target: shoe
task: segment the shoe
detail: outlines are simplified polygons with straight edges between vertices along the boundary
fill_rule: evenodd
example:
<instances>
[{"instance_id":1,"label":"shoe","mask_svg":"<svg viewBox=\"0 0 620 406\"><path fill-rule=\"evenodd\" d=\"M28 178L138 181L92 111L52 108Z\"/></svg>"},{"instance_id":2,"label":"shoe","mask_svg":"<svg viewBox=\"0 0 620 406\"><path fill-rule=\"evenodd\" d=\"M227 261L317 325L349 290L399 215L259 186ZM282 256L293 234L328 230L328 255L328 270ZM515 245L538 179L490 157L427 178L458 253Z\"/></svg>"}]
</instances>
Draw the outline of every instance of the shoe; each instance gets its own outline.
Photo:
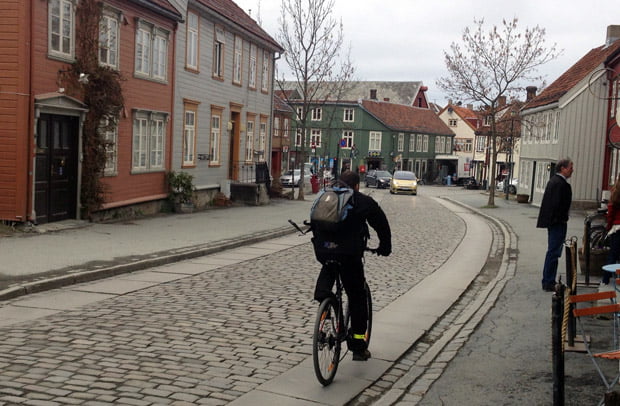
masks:
<instances>
[{"instance_id":1,"label":"shoe","mask_svg":"<svg viewBox=\"0 0 620 406\"><path fill-rule=\"evenodd\" d=\"M370 357L371 359L371 354L367 349L363 349L365 350L353 351L353 358L352 356L353 361L367 361Z\"/></svg>"},{"instance_id":2,"label":"shoe","mask_svg":"<svg viewBox=\"0 0 620 406\"><path fill-rule=\"evenodd\" d=\"M549 284L547 285L543 285L543 287L542 287L545 292L555 292L555 284Z\"/></svg>"}]
</instances>

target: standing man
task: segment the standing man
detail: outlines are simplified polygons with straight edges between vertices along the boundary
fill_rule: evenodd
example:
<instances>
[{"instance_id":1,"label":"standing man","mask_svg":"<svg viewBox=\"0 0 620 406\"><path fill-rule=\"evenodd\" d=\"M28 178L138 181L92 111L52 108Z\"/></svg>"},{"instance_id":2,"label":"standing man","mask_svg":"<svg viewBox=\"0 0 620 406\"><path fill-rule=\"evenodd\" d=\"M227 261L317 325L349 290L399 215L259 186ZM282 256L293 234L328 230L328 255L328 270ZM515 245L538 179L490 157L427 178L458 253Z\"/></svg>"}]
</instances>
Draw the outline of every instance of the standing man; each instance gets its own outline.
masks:
<instances>
[{"instance_id":1,"label":"standing man","mask_svg":"<svg viewBox=\"0 0 620 406\"><path fill-rule=\"evenodd\" d=\"M570 185L567 181L571 176L573 172L573 162L568 158L559 160L556 166L556 174L547 182L540 209L537 224L537 228L547 228L548 238L548 248L546 254L543 270L542 287L544 291L555 291L556 277L559 259L562 253L562 249L567 233L567 224L569 217L569 211L572 199L572 190Z\"/></svg>"}]
</instances>

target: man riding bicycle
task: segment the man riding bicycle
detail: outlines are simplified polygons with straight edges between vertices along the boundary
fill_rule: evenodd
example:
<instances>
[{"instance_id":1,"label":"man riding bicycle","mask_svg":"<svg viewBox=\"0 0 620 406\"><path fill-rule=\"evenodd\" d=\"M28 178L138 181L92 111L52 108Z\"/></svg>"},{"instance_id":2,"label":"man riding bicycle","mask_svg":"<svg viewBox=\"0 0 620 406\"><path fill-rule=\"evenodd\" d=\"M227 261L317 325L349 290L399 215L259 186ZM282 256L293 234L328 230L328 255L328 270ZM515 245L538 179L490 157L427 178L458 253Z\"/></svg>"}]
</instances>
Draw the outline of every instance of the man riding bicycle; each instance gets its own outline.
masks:
<instances>
[{"instance_id":1,"label":"man riding bicycle","mask_svg":"<svg viewBox=\"0 0 620 406\"><path fill-rule=\"evenodd\" d=\"M368 223L376 232L379 239L379 245L376 251L378 255L387 256L391 255L391 233L389 223L385 214L379 205L373 198L359 192L360 177L357 173L350 171L345 171L340 176L339 180L353 190L352 207L343 221L342 231L335 234L323 232L314 228L312 240L316 256L323 265L316 284L314 298L320 302L331 295L336 276L333 268L325 265L327 261L336 261L340 263L342 271L340 276L349 300L352 336L346 341L353 354L353 360L367 360L371 355L365 342L366 324L368 319L365 289L365 280L363 262L363 255L369 235Z\"/></svg>"}]
</instances>

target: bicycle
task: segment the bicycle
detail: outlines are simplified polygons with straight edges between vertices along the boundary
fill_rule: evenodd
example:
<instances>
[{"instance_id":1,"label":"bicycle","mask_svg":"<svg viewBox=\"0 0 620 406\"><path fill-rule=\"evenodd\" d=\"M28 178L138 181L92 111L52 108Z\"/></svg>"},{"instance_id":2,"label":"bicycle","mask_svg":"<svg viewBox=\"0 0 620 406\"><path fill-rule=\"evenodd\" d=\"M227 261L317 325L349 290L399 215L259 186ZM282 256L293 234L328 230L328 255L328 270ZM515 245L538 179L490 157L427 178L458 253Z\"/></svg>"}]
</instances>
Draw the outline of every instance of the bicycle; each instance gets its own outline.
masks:
<instances>
[{"instance_id":1,"label":"bicycle","mask_svg":"<svg viewBox=\"0 0 620 406\"><path fill-rule=\"evenodd\" d=\"M336 374L339 364L344 358L348 351L341 355L342 343L350 339L351 319L348 303L343 294L343 285L340 277L341 263L333 260L326 262L325 266L330 267L335 276L335 291L332 296L323 299L319 305L313 331L313 351L312 349L314 372L319 382L324 386L331 384ZM366 281L364 285L366 295L368 316L365 337L366 346L369 345L372 329L372 298L370 289ZM303 230L291 220L287 220L304 236L310 229ZM376 249L368 248L364 249L372 253L376 253ZM304 222L305 226L309 224Z\"/></svg>"}]
</instances>

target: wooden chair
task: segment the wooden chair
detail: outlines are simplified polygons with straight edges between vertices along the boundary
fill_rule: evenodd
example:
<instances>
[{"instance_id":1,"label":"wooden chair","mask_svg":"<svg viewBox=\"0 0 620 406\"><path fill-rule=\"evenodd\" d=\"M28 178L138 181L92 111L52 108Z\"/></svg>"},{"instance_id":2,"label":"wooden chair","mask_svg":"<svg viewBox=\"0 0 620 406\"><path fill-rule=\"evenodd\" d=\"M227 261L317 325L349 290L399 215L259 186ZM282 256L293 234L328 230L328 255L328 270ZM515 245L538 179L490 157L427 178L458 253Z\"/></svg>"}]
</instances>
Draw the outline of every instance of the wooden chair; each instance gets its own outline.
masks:
<instances>
[{"instance_id":1,"label":"wooden chair","mask_svg":"<svg viewBox=\"0 0 620 406\"><path fill-rule=\"evenodd\" d=\"M585 348L593 363L606 388L606 393L611 391L620 378L620 363L617 375L612 379L608 379L603 372L597 360L602 359L620 361L620 349L618 346L618 317L620 314L620 304L616 303L616 290L608 291L576 295L569 296L570 302L575 304L575 308L573 312L582 335L584 339ZM609 351L596 353L592 352L589 341L586 337L584 318L599 315L609 315L612 322L613 334L613 348ZM606 300L610 300L610 305L594 306L577 308L577 303L595 302L599 300ZM599 404L601 406L604 402L604 397Z\"/></svg>"}]
</instances>

